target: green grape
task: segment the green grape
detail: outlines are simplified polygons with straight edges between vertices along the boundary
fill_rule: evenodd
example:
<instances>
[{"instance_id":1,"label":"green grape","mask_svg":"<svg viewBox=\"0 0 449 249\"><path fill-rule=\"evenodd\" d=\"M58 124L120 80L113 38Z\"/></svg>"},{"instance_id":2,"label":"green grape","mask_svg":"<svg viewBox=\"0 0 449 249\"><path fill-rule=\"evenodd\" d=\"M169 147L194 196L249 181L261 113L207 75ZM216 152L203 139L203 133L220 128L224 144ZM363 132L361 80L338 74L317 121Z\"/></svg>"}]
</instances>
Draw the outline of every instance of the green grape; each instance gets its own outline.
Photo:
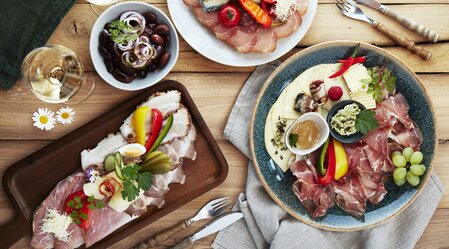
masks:
<instances>
[{"instance_id":1,"label":"green grape","mask_svg":"<svg viewBox=\"0 0 449 249\"><path fill-rule=\"evenodd\" d=\"M419 165L414 164L410 166L410 170L414 175L419 176L423 175L426 170L426 167L425 166L421 164Z\"/></svg>"},{"instance_id":2,"label":"green grape","mask_svg":"<svg viewBox=\"0 0 449 249\"><path fill-rule=\"evenodd\" d=\"M415 175L410 171L409 170L406 174L406 178L408 183L413 186L417 186L418 185L420 181L419 177Z\"/></svg>"},{"instance_id":3,"label":"green grape","mask_svg":"<svg viewBox=\"0 0 449 249\"><path fill-rule=\"evenodd\" d=\"M400 155L395 155L392 159L394 165L399 168L400 167L405 167L407 162L404 156Z\"/></svg>"},{"instance_id":4,"label":"green grape","mask_svg":"<svg viewBox=\"0 0 449 249\"><path fill-rule=\"evenodd\" d=\"M411 156L414 152L412 148L410 147L406 147L402 152L402 154L405 158L409 163L410 159Z\"/></svg>"},{"instance_id":5,"label":"green grape","mask_svg":"<svg viewBox=\"0 0 449 249\"><path fill-rule=\"evenodd\" d=\"M396 168L393 173L393 176L394 180L400 180L405 179L406 173L407 173L407 169L402 167L403 168Z\"/></svg>"},{"instance_id":6,"label":"green grape","mask_svg":"<svg viewBox=\"0 0 449 249\"><path fill-rule=\"evenodd\" d=\"M406 180L406 178L403 178L398 180L394 179L394 181L397 186L401 186L405 184Z\"/></svg>"},{"instance_id":7,"label":"green grape","mask_svg":"<svg viewBox=\"0 0 449 249\"><path fill-rule=\"evenodd\" d=\"M410 158L410 163L413 164L420 164L423 159L423 155L422 152L418 151L417 151L413 153Z\"/></svg>"},{"instance_id":8,"label":"green grape","mask_svg":"<svg viewBox=\"0 0 449 249\"><path fill-rule=\"evenodd\" d=\"M391 160L394 156L398 155L402 155L403 154L399 151L394 151L391 155Z\"/></svg>"}]
</instances>

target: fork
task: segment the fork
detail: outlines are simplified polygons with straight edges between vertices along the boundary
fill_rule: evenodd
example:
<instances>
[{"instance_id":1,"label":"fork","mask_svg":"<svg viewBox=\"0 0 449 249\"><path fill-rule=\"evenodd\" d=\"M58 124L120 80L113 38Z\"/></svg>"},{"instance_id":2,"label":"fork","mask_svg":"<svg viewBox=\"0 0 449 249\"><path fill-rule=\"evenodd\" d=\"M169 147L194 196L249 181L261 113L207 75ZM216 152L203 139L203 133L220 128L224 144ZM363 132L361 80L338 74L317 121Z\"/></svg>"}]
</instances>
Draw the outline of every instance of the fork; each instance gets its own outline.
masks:
<instances>
[{"instance_id":1,"label":"fork","mask_svg":"<svg viewBox=\"0 0 449 249\"><path fill-rule=\"evenodd\" d=\"M356 4L356 3L351 0L337 0L337 6L344 15L351 18L369 23L373 27L389 37L403 47L407 48L409 50L418 55L425 60L429 60L433 54L431 52L426 50L422 47L417 45L413 42L409 40L404 36L391 30L384 25L379 22L372 19L365 15L365 14Z\"/></svg>"},{"instance_id":2,"label":"fork","mask_svg":"<svg viewBox=\"0 0 449 249\"><path fill-rule=\"evenodd\" d=\"M200 220L212 218L219 215L223 213L229 205L228 197L224 197L222 198L218 198L210 201L201 208L195 216L189 219L185 220L178 224L168 229L141 243L135 249L145 249L154 247L159 245L163 242L169 238L174 234L189 227L194 223Z\"/></svg>"}]
</instances>

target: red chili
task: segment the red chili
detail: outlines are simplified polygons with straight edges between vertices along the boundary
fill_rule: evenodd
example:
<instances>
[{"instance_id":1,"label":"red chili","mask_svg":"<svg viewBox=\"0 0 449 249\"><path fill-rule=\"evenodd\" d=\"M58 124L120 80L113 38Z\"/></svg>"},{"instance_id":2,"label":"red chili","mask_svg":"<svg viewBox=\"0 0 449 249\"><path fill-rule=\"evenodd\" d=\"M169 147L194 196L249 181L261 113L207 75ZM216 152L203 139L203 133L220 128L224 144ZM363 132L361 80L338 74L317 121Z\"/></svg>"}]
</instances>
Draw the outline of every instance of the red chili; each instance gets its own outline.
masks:
<instances>
[{"instance_id":1,"label":"red chili","mask_svg":"<svg viewBox=\"0 0 449 249\"><path fill-rule=\"evenodd\" d=\"M354 64L357 63L362 63L366 61L366 57L365 56L362 56L354 58ZM348 60L346 59L341 59L343 60L338 60L338 62L343 63L344 63Z\"/></svg>"},{"instance_id":2,"label":"red chili","mask_svg":"<svg viewBox=\"0 0 449 249\"><path fill-rule=\"evenodd\" d=\"M346 60L340 70L333 74L334 75L329 76L329 78L335 78L342 75L344 73L355 63L356 63L355 60L357 54L359 50L360 44L358 44L355 48L353 54L348 58Z\"/></svg>"},{"instance_id":3,"label":"red chili","mask_svg":"<svg viewBox=\"0 0 449 249\"><path fill-rule=\"evenodd\" d=\"M160 110L156 109L157 108L153 108L151 109L152 115L152 130L150 136L147 141L145 145L147 152L152 147L158 136L158 135L162 128L163 119L163 115Z\"/></svg>"},{"instance_id":4,"label":"red chili","mask_svg":"<svg viewBox=\"0 0 449 249\"><path fill-rule=\"evenodd\" d=\"M336 169L336 157L333 142L331 141L329 141L328 148L328 166L327 168L324 176L319 178L319 183L324 186L332 182L333 181Z\"/></svg>"}]
</instances>

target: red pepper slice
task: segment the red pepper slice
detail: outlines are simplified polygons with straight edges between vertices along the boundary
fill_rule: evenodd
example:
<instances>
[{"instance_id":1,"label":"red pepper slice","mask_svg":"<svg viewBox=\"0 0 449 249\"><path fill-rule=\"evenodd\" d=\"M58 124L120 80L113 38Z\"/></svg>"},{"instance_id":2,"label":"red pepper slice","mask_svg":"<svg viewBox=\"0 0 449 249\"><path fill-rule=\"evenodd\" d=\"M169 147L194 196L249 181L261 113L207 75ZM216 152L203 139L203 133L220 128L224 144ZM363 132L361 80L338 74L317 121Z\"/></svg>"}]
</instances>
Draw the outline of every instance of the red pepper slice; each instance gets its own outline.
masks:
<instances>
[{"instance_id":1,"label":"red pepper slice","mask_svg":"<svg viewBox=\"0 0 449 249\"><path fill-rule=\"evenodd\" d=\"M163 115L159 109L153 108L151 109L152 115L152 130L150 136L147 141L145 145L147 151L149 151L151 147L152 147L158 136L162 128L163 119Z\"/></svg>"},{"instance_id":2,"label":"red pepper slice","mask_svg":"<svg viewBox=\"0 0 449 249\"><path fill-rule=\"evenodd\" d=\"M365 56L362 56L354 58L354 64L358 63L362 63L366 61L366 57ZM347 62L347 59L341 59L343 60L338 60L338 62L343 63Z\"/></svg>"},{"instance_id":3,"label":"red pepper slice","mask_svg":"<svg viewBox=\"0 0 449 249\"><path fill-rule=\"evenodd\" d=\"M328 148L328 167L327 167L325 175L323 177L319 177L319 183L324 186L332 182L333 181L336 169L336 158L335 153L334 146L332 141L329 141Z\"/></svg>"},{"instance_id":4,"label":"red pepper slice","mask_svg":"<svg viewBox=\"0 0 449 249\"><path fill-rule=\"evenodd\" d=\"M251 0L239 0L239 2L244 9L260 24L264 27L267 28L271 27L272 21L272 19L269 14L264 11L259 5L255 3Z\"/></svg>"},{"instance_id":5,"label":"red pepper slice","mask_svg":"<svg viewBox=\"0 0 449 249\"><path fill-rule=\"evenodd\" d=\"M328 77L331 78L335 78L342 75L344 73L352 66L355 62L354 63L357 54L359 50L360 44L358 44L355 48L353 54L348 58L347 59L344 63L340 70Z\"/></svg>"},{"instance_id":6,"label":"red pepper slice","mask_svg":"<svg viewBox=\"0 0 449 249\"><path fill-rule=\"evenodd\" d=\"M100 184L99 189L100 194L101 194L106 197L112 196L115 193L116 189L120 188L121 186L121 185L115 178L111 177L108 177Z\"/></svg>"},{"instance_id":7,"label":"red pepper slice","mask_svg":"<svg viewBox=\"0 0 449 249\"><path fill-rule=\"evenodd\" d=\"M67 214L70 214L72 212L73 208L69 207L68 204L71 201L75 199L75 197L79 197L83 203L88 198L83 191L84 190L79 190L81 191L77 191L69 195L66 199L64 203L65 210Z\"/></svg>"}]
</instances>

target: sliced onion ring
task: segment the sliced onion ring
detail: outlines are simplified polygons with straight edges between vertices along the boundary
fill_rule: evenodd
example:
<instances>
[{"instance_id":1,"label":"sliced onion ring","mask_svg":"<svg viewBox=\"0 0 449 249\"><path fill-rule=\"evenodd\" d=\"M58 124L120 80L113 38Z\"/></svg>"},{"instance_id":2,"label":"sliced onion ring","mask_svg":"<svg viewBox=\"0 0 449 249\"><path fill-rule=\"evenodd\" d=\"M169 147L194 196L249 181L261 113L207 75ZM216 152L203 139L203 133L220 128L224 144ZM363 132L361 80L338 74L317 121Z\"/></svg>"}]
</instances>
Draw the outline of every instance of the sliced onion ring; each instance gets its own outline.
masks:
<instances>
[{"instance_id":1,"label":"sliced onion ring","mask_svg":"<svg viewBox=\"0 0 449 249\"><path fill-rule=\"evenodd\" d=\"M133 68L136 69L144 69L147 65L149 61L150 60L139 60L139 62L138 60L134 66L133 64Z\"/></svg>"},{"instance_id":2,"label":"sliced onion ring","mask_svg":"<svg viewBox=\"0 0 449 249\"><path fill-rule=\"evenodd\" d=\"M148 43L140 42L136 44L134 48L134 53L139 59L140 60L147 60L151 58L154 54L156 51L152 48L154 48L153 45L152 45Z\"/></svg>"},{"instance_id":3,"label":"sliced onion ring","mask_svg":"<svg viewBox=\"0 0 449 249\"><path fill-rule=\"evenodd\" d=\"M133 41L127 41L127 44L117 44L118 49L120 49L122 51L127 51L133 49L136 43L137 43L141 40L140 39L138 36L137 39Z\"/></svg>"},{"instance_id":4,"label":"sliced onion ring","mask_svg":"<svg viewBox=\"0 0 449 249\"><path fill-rule=\"evenodd\" d=\"M125 66L132 67L137 64L138 60L137 56L133 53L129 51L127 51L122 54L121 59L122 62Z\"/></svg>"}]
</instances>

